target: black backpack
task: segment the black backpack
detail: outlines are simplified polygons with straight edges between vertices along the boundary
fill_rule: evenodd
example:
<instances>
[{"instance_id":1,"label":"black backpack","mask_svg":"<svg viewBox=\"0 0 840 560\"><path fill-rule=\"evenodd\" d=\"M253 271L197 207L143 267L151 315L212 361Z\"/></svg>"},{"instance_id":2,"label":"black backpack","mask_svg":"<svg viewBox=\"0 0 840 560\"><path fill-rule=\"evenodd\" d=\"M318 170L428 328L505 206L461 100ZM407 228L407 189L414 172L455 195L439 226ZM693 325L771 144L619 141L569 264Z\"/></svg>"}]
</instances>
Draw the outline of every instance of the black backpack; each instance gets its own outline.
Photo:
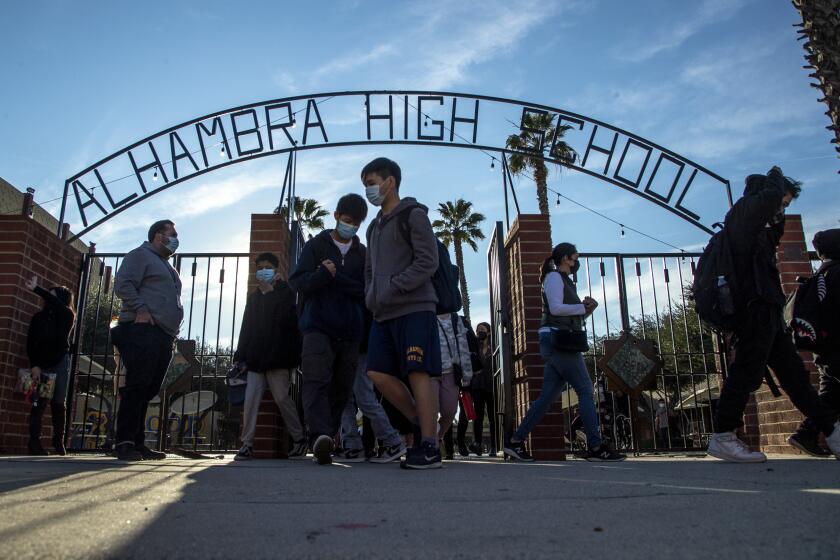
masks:
<instances>
[{"instance_id":1,"label":"black backpack","mask_svg":"<svg viewBox=\"0 0 840 560\"><path fill-rule=\"evenodd\" d=\"M735 277L734 262L728 233L725 227L713 235L698 260L691 289L691 297L694 301L697 314L712 330L719 333L728 332L733 329L736 307L735 301L737 281Z\"/></svg>"},{"instance_id":2,"label":"black backpack","mask_svg":"<svg viewBox=\"0 0 840 560\"><path fill-rule=\"evenodd\" d=\"M794 341L798 349L818 352L823 349L829 334L824 323L823 302L828 294L828 285L826 277L829 268L821 269L809 278L798 278L799 286L788 298L785 308L785 321L793 330Z\"/></svg>"},{"instance_id":3,"label":"black backpack","mask_svg":"<svg viewBox=\"0 0 840 560\"><path fill-rule=\"evenodd\" d=\"M462 299L459 287L459 268L452 263L449 252L440 240L436 238L438 253L438 268L431 279L438 301L436 311L438 315L442 314L457 313L462 309ZM419 206L412 206L401 211L397 216L399 231L407 243L411 246L411 236L409 218L411 211Z\"/></svg>"}]
</instances>

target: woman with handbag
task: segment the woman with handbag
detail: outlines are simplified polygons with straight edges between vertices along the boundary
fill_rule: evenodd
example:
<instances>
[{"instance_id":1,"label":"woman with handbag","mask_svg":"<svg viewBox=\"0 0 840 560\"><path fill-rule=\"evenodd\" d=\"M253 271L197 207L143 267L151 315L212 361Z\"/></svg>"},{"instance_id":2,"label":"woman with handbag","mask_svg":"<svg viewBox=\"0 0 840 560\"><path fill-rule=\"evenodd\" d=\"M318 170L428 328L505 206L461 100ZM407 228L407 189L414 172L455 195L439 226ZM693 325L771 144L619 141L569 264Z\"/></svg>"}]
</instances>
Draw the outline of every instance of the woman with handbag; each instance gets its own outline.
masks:
<instances>
[{"instance_id":1,"label":"woman with handbag","mask_svg":"<svg viewBox=\"0 0 840 560\"><path fill-rule=\"evenodd\" d=\"M539 337L541 355L545 361L544 380L540 397L532 404L518 429L507 441L504 448L505 454L521 461L534 461L525 448L525 439L557 399L568 384L576 391L580 402L580 410L587 438L588 450L584 459L591 461L621 461L626 457L609 449L602 441L594 400L593 384L585 365L582 353L589 350L584 322L599 304L588 295L581 301L577 293L575 284L571 277L579 269L578 252L572 243L559 243L544 262L541 271L543 311Z\"/></svg>"},{"instance_id":2,"label":"woman with handbag","mask_svg":"<svg viewBox=\"0 0 840 560\"><path fill-rule=\"evenodd\" d=\"M28 445L29 455L49 455L40 442L43 412L50 402L53 428L52 443L57 455L66 455L64 440L66 417L66 404L70 370L69 339L74 326L75 314L73 307L73 296L67 287L59 286L46 290L38 286L38 278L34 276L26 282L26 287L40 296L44 301L43 309L33 315L29 326L27 338L27 352L33 377L42 378L55 375L52 397L40 397L40 391L35 393L29 420L30 435Z\"/></svg>"}]
</instances>

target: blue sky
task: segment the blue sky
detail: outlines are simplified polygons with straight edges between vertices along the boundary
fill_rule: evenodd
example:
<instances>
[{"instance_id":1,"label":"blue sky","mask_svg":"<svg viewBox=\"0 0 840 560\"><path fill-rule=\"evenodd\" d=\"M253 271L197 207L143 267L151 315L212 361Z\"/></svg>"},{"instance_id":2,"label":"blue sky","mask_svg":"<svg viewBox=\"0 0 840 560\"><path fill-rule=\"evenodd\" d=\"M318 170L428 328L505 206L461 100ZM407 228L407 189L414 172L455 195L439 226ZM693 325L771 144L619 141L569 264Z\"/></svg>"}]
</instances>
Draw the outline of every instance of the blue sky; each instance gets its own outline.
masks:
<instances>
[{"instance_id":1,"label":"blue sky","mask_svg":"<svg viewBox=\"0 0 840 560\"><path fill-rule=\"evenodd\" d=\"M39 202L59 197L65 179L106 155L174 124L230 107L287 96L339 90L384 89L450 90L514 98L573 111L624 128L698 162L731 181L736 195L746 174L765 171L774 164L805 183L805 191L792 210L804 214L808 238L818 229L838 226L837 168L819 91L811 88L793 26L799 16L788 2L728 0L618 2L602 1L337 2L4 2L0 66L0 175L19 188L35 187ZM270 211L277 205L286 157L276 156L237 165L188 181L127 211L88 235L101 251L126 251L141 241L150 222L166 214L178 223L184 251L247 251L249 213ZM488 216L485 233L503 216L501 175L480 152L425 147L366 147L309 151L299 157L298 195L316 198L329 208L343 192L359 192L358 171L366 161L380 154L397 159L404 171L404 194L416 196L430 206L462 195ZM708 237L702 231L632 194L576 172L551 170L549 186L617 220L680 247L696 251ZM551 203L554 241L573 240L582 251L663 251L669 248L631 232L622 240L618 227L569 203ZM467 254L467 270L477 319L486 317L486 243L477 254ZM536 210L533 183L523 178L516 187L525 212ZM500 137L515 131L499 126ZM59 201L44 206L57 213Z\"/></svg>"}]
</instances>

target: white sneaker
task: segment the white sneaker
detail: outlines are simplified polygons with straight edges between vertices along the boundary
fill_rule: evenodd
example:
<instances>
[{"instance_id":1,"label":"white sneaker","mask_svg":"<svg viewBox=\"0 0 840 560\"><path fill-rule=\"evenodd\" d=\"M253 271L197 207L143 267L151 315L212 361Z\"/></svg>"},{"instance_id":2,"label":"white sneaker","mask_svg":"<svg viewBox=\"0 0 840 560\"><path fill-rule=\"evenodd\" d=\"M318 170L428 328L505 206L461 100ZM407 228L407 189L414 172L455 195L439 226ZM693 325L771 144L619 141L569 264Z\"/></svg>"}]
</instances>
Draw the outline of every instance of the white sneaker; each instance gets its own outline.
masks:
<instances>
[{"instance_id":1,"label":"white sneaker","mask_svg":"<svg viewBox=\"0 0 840 560\"><path fill-rule=\"evenodd\" d=\"M834 429L831 434L825 438L827 444L829 448L837 459L840 460L840 420L834 424Z\"/></svg>"},{"instance_id":2,"label":"white sneaker","mask_svg":"<svg viewBox=\"0 0 840 560\"><path fill-rule=\"evenodd\" d=\"M735 432L715 433L709 441L707 453L712 456L729 462L750 463L758 463L767 461L764 453L751 451L747 445L737 437ZM840 439L838 439L838 444L840 447Z\"/></svg>"}]
</instances>

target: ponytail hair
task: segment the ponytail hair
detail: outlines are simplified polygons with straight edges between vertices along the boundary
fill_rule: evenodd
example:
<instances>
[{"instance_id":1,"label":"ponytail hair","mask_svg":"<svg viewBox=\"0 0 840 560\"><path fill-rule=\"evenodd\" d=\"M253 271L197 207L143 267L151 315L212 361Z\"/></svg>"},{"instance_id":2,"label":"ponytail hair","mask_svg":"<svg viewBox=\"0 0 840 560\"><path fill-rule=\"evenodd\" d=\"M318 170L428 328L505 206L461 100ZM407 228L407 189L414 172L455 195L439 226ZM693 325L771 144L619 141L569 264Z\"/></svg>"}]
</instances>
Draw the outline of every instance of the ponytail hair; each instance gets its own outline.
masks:
<instances>
[{"instance_id":1,"label":"ponytail hair","mask_svg":"<svg viewBox=\"0 0 840 560\"><path fill-rule=\"evenodd\" d=\"M564 242L554 247L550 256L545 259L540 271L540 283L544 282L545 278L549 272L556 270L557 265L561 262L563 257L570 256L578 252L576 247L572 243Z\"/></svg>"}]
</instances>

